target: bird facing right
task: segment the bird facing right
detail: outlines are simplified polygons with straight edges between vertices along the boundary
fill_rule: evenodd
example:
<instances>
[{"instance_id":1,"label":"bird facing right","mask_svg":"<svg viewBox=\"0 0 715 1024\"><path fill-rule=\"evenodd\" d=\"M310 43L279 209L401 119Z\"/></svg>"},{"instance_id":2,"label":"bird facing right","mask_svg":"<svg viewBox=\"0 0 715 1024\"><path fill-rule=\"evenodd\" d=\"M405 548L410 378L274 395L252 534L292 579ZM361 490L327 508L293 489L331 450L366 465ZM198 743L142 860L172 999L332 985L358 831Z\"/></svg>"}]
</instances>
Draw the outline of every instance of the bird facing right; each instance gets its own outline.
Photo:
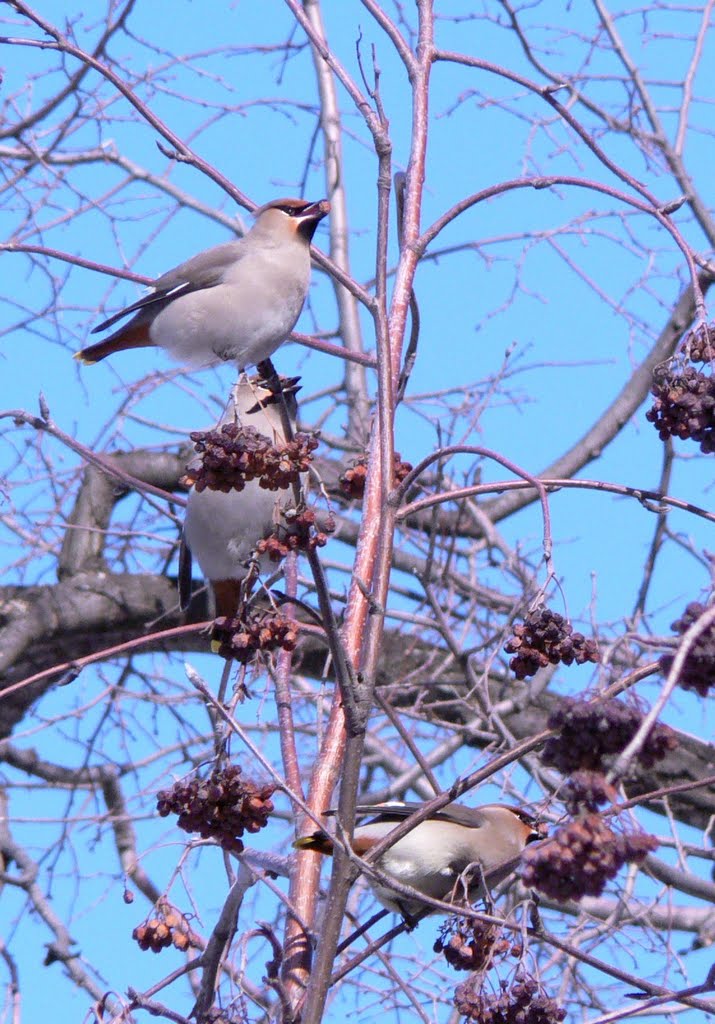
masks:
<instances>
[{"instance_id":1,"label":"bird facing right","mask_svg":"<svg viewBox=\"0 0 715 1024\"><path fill-rule=\"evenodd\" d=\"M408 885L431 898L448 901L460 895L460 876L466 872L471 876L465 880L471 900L481 894L481 880L466 870L477 864L482 872L490 875L490 883L494 885L514 869L511 861L520 854L529 842L544 838L544 831L531 816L519 808L495 804L472 807L457 803L450 803L421 822L384 852L377 860L376 866L402 884ZM405 818L421 808L422 804L393 801L381 804L360 804L356 809L357 817L371 816L370 820L355 827L352 842L354 852L362 856L384 838ZM369 880L378 901L410 920L432 912L425 903L403 897L382 881ZM333 841L328 834L321 830L294 842L295 847L332 855Z\"/></svg>"},{"instance_id":2,"label":"bird facing right","mask_svg":"<svg viewBox=\"0 0 715 1024\"><path fill-rule=\"evenodd\" d=\"M240 369L268 359L292 331L304 304L310 280L310 243L317 225L331 210L328 200L277 199L258 209L253 227L242 239L216 246L198 254L154 281L152 292L98 325L92 333L103 331L134 312L134 317L104 340L80 350L75 357L85 364L95 363L117 352L137 347L160 346L178 361L204 367L223 361L235 361Z\"/></svg>"}]
</instances>

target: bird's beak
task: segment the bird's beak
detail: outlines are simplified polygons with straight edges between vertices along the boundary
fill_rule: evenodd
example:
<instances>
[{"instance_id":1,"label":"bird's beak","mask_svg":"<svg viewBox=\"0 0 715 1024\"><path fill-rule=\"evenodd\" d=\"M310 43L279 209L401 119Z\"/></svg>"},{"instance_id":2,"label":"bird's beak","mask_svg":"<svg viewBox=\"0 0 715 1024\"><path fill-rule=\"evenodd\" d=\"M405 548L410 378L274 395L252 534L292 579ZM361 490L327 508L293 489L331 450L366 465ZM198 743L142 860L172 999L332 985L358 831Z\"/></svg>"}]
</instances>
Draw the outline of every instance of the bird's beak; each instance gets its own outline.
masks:
<instances>
[{"instance_id":1,"label":"bird's beak","mask_svg":"<svg viewBox=\"0 0 715 1024\"><path fill-rule=\"evenodd\" d=\"M329 200L325 199L321 200L311 204L302 211L300 216L301 220L305 218L309 218L313 220L317 223L322 219L329 214L331 206Z\"/></svg>"},{"instance_id":2,"label":"bird's beak","mask_svg":"<svg viewBox=\"0 0 715 1024\"><path fill-rule=\"evenodd\" d=\"M318 224L330 211L330 203L326 198L322 200L312 203L303 208L300 213L293 218L293 228L307 243L311 242Z\"/></svg>"}]
</instances>

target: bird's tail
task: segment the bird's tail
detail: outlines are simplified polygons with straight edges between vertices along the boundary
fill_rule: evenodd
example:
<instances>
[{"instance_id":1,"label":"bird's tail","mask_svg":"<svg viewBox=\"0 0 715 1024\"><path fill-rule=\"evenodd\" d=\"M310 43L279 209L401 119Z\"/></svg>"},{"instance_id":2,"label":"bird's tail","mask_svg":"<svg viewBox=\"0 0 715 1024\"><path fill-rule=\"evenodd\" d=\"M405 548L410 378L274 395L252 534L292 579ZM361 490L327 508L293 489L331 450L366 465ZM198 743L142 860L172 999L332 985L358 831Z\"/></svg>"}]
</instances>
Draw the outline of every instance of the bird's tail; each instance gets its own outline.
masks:
<instances>
[{"instance_id":1,"label":"bird's tail","mask_svg":"<svg viewBox=\"0 0 715 1024\"><path fill-rule=\"evenodd\" d=\"M333 843L331 838L321 830L310 835L297 839L293 844L293 848L304 850L310 850L329 856L333 854Z\"/></svg>"},{"instance_id":2,"label":"bird's tail","mask_svg":"<svg viewBox=\"0 0 715 1024\"><path fill-rule=\"evenodd\" d=\"M238 615L245 600L245 590L242 579L226 578L211 581L211 587L214 603L214 614L216 618L223 617L231 619Z\"/></svg>"},{"instance_id":3,"label":"bird's tail","mask_svg":"<svg viewBox=\"0 0 715 1024\"><path fill-rule=\"evenodd\" d=\"M74 358L86 365L92 365L117 352L129 349L154 346L154 342L149 337L148 322L134 325L129 324L114 333L104 340L84 348L75 354Z\"/></svg>"},{"instance_id":4,"label":"bird's tail","mask_svg":"<svg viewBox=\"0 0 715 1024\"><path fill-rule=\"evenodd\" d=\"M209 583L212 597L212 612L216 619L224 619L229 623L234 623L239 618L246 599L246 579L229 579L213 580ZM211 639L211 650L214 654L218 654L227 636L227 628L219 628L214 622ZM221 627L225 627L225 623L221 623Z\"/></svg>"}]
</instances>

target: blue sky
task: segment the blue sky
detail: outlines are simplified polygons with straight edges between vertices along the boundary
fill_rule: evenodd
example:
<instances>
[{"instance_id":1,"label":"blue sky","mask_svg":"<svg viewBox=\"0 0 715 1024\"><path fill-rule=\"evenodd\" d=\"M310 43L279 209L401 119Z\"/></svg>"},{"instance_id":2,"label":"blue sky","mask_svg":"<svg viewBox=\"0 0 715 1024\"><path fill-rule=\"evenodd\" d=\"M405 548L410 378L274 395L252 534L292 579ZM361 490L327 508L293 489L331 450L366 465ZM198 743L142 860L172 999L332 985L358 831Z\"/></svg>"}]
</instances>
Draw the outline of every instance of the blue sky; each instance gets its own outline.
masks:
<instances>
[{"instance_id":1,"label":"blue sky","mask_svg":"<svg viewBox=\"0 0 715 1024\"><path fill-rule=\"evenodd\" d=\"M672 238L647 217L586 189L515 191L476 206L441 233L415 279L422 320L419 356L397 424L397 448L413 463L438 444L435 409L447 430L445 410L421 395L468 386L469 396L453 433L500 453L535 474L583 434L648 350L688 277ZM163 66L171 52L195 55L182 66L169 66L149 100L154 112L257 203L303 189L310 199L325 194L319 148L307 148L314 123L311 61L299 30L289 59L248 48L277 46L290 35L291 15L281 3L240 0L227 8L177 0L161 23L161 48L145 44L158 36L155 5L138 5L129 22L133 38L122 37L110 51L129 79ZM70 358L98 319L141 294L135 285L52 260L49 275L19 254L3 255L3 407L35 410L42 391L58 426L91 447L164 446L213 421L233 377L230 368L187 375L154 349L128 353L84 369ZM199 250L230 238L230 221L241 213L214 183L159 153L156 130L133 119L129 106L104 87L101 107L87 99L83 124L63 143L67 150L104 145L170 183L207 209L179 209L156 185L142 180L118 189L124 175L115 165L87 164L60 183L50 166L31 195L39 228L24 224L25 207L11 196L0 216L2 238L45 245L152 278ZM493 75L440 64L432 71L431 132L423 214L424 228L464 195L524 174L563 173L619 184L536 97ZM580 623L594 617L618 633L634 602L656 518L633 500L569 490L552 498L555 559L568 613ZM144 912L140 899L127 908L110 882L117 869L106 836L85 821L97 808L71 805L73 842L93 854L97 876L77 893L68 884L74 861L68 852L59 859L52 893L78 909L70 930L103 962L109 988L142 987L158 976L157 959L136 953L126 937ZM325 9L330 44L359 82L356 39L367 70L374 45L393 142L394 171L406 167L409 142L409 83L387 40L361 5L348 1ZM649 605L653 628L664 633L685 604L709 586L709 566L689 552L715 549L710 523L675 511L670 524L677 536L659 564ZM352 272L360 282L373 278L375 257L376 163L366 129L342 93ZM560 73L602 76L601 96L619 104L618 64L611 52L585 48L561 29L567 25L586 39L595 33L592 9L549 0L524 17L553 22L553 30L533 30L543 60ZM77 685L48 695L16 740L31 746L55 715L62 720L44 754L83 763L88 729L106 709L97 696L117 680L112 667L85 672ZM690 55L687 26L660 12L647 23L624 17L618 24L662 105L672 107ZM515 38L496 24L501 5L460 2L439 4L439 45L484 57L534 77ZM663 451L642 410L584 476L651 488L658 487ZM2 98L28 87L18 103L38 103L56 89L61 78L45 72L55 61L42 51L4 47ZM11 433L6 447L19 503L27 498L48 541L60 538L64 523L52 515L43 477L21 467L26 433ZM305 417L327 404L310 399L339 378L334 359L288 344L275 359L281 372L302 374ZM31 824L17 826L38 857L56 838L62 802L38 789L21 793ZM678 445L670 493L703 506L710 503L712 472L693 446ZM667 201L678 194L652 151L645 160L623 135L608 134L606 151ZM712 136L707 131L708 104L695 103L685 154L706 201L711 201ZM138 825L148 864L162 879L177 859L182 837L149 817ZM298 329L335 329L335 301L328 281L318 271ZM219 904L224 894L217 852L209 849L188 883L199 905ZM531 507L499 526L509 543L538 557L542 529L538 510ZM169 521L142 537L130 556L132 567L157 566L176 538ZM665 717L685 730L712 735L712 710L681 694ZM81 468L73 455L46 438L41 447L62 478L67 511ZM54 967L24 993L27 1020L40 1016L55 983ZM157 657L136 659L141 672L158 671L171 694L182 690L180 659L169 663ZM131 756L152 736L138 688L131 707ZM53 582L54 558L50 552L16 569L23 582ZM713 100L715 64L709 39L696 82L696 94ZM105 7L76 20L77 40L91 48ZM473 417L509 351L507 383L478 419ZM81 1019L87 997L75 995L58 1011L57 1024ZM48 20L74 16L67 5L39 0L37 7ZM455 480L472 479L476 462L466 455L450 463ZM8 565L28 554L11 531L3 537ZM674 218L696 249L704 242L684 210ZM130 499L118 509L118 524L143 529ZM96 756L119 761L130 754L104 737ZM213 686L221 670L213 658L191 657ZM477 756L469 753L445 766L444 774L471 768ZM590 671L584 668L564 679L563 688L588 683ZM171 765L163 762L144 783L164 785ZM503 469L483 461L482 480L506 479ZM15 919L18 894L5 892L3 916ZM245 714L269 715L265 694ZM186 709L196 731L207 729L199 711ZM165 742L174 725L162 717L156 733ZM344 424L336 411L325 426L336 435ZM79 723L66 714L96 700ZM450 23L448 15L468 16L476 6L481 18ZM112 924L110 941L96 925L104 915ZM366 348L373 346L370 322L363 314ZM410 938L429 951L432 933ZM314 239L321 249L328 243L325 223ZM30 959L20 965L24 979L38 968ZM665 112L664 125L673 131L675 114ZM114 927L125 940L117 956ZM213 121L224 103L235 109ZM336 544L327 555L346 557ZM272 847L276 835L258 838Z\"/></svg>"}]
</instances>

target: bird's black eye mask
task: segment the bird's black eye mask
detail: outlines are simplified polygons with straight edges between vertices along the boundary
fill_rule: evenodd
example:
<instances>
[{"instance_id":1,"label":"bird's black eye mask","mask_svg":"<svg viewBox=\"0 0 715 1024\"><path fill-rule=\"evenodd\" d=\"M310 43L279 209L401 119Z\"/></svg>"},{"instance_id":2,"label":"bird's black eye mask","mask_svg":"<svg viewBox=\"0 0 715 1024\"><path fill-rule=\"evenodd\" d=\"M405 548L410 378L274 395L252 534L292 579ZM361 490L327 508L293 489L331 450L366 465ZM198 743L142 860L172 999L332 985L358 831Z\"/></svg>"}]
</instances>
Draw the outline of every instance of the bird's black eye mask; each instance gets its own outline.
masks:
<instances>
[{"instance_id":1,"label":"bird's black eye mask","mask_svg":"<svg viewBox=\"0 0 715 1024\"><path fill-rule=\"evenodd\" d=\"M280 393L271 387L271 382L260 379L257 383L259 387L263 388L270 392L259 400L250 408L246 410L246 415L252 415L269 406L280 406ZM282 393L288 400L289 411L294 414L297 410L297 404L294 396L301 388L299 375L294 377L282 377L279 382Z\"/></svg>"},{"instance_id":2,"label":"bird's black eye mask","mask_svg":"<svg viewBox=\"0 0 715 1024\"><path fill-rule=\"evenodd\" d=\"M319 221L318 219L306 219L298 222L296 232L300 235L309 243L311 242L316 231Z\"/></svg>"},{"instance_id":3,"label":"bird's black eye mask","mask_svg":"<svg viewBox=\"0 0 715 1024\"><path fill-rule=\"evenodd\" d=\"M527 844L531 842L538 841L548 836L548 825L544 821L539 821L533 816L522 810L511 808L518 818L531 829L531 833L526 840Z\"/></svg>"}]
</instances>

